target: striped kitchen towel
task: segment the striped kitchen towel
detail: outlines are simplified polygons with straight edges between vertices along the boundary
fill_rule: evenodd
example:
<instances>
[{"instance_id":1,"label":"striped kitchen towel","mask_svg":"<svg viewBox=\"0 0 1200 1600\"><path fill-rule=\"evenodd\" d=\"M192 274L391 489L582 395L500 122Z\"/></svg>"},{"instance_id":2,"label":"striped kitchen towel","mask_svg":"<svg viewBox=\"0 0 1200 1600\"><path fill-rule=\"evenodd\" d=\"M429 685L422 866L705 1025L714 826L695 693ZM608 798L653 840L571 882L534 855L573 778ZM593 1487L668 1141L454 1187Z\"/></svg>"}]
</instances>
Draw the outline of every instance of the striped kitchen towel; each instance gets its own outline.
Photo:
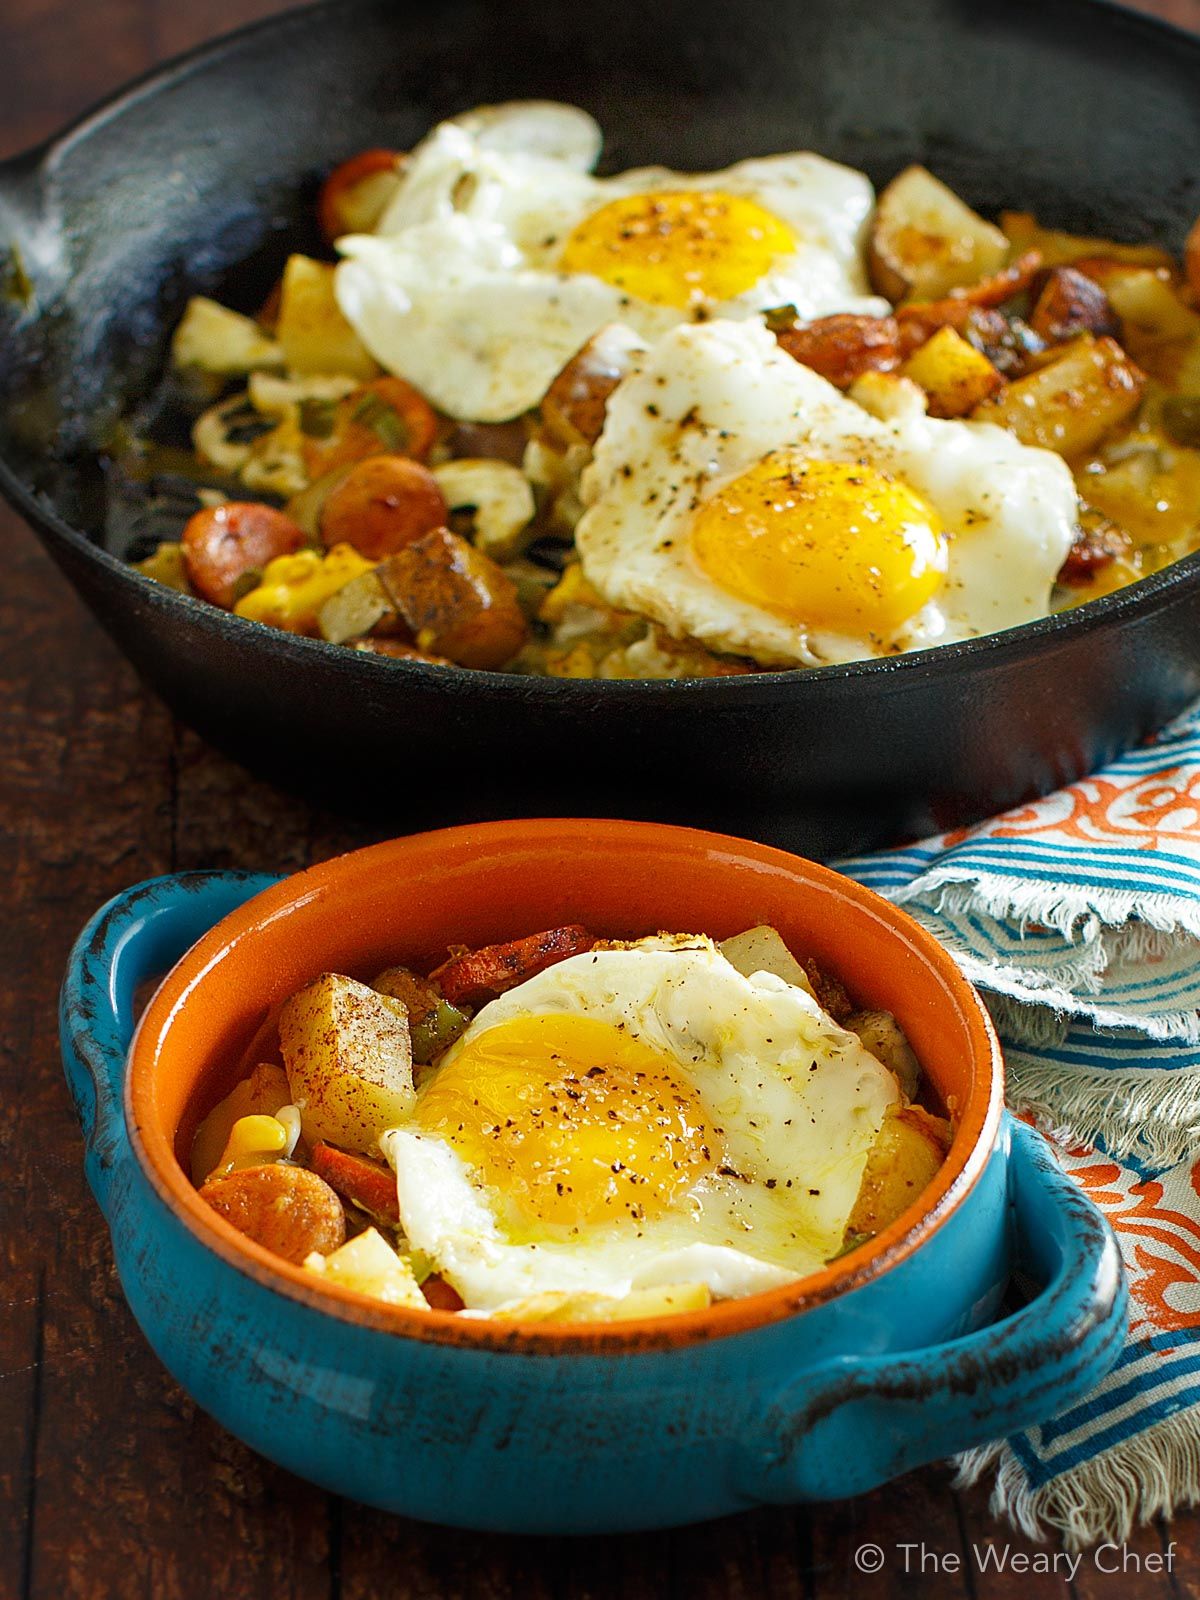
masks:
<instances>
[{"instance_id":1,"label":"striped kitchen towel","mask_svg":"<svg viewBox=\"0 0 1200 1600\"><path fill-rule=\"evenodd\" d=\"M995 1469L993 1508L1033 1535L1058 1527L1071 1545L1124 1539L1135 1522L1200 1500L1200 711L1198 706L1154 739L1090 778L982 824L840 864L843 870L907 909L936 935L985 994L1005 1046L1010 1107L1033 1120L1050 1138L1067 1170L1108 1216L1122 1249L1131 1287L1131 1322L1122 1359L1086 1403L1032 1430L964 1458L960 1469L968 1481Z\"/></svg>"}]
</instances>

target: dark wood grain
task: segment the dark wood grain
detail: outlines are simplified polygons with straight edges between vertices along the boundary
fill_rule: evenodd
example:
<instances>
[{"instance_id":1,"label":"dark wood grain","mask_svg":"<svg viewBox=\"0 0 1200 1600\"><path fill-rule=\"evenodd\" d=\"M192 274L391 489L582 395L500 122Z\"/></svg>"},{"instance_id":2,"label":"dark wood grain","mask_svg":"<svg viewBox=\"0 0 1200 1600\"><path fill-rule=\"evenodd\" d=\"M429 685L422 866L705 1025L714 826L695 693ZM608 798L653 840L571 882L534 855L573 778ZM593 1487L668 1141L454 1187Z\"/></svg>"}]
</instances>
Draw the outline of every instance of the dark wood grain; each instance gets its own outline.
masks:
<instances>
[{"instance_id":1,"label":"dark wood grain","mask_svg":"<svg viewBox=\"0 0 1200 1600\"><path fill-rule=\"evenodd\" d=\"M1081 1572L1076 1580L977 1570L972 1550L986 1542L1029 1555L1039 1549L990 1518L985 1488L955 1495L945 1468L930 1469L846 1505L763 1510L697 1530L603 1540L531 1541L443 1533L335 1500L261 1461L196 1410L147 1351L120 1294L103 1225L82 1176L76 1127L56 1056L55 993L72 935L101 900L135 879L177 867L234 865L285 871L363 841L354 829L258 783L173 724L75 602L25 528L0 511L0 878L6 890L0 934L0 1324L0 1597L239 1597L434 1600L578 1600L602 1596L832 1600L845 1595L1011 1600L1200 1597L1200 1517L1141 1530L1130 1547L1140 1553L1178 1544L1176 1578ZM0 155L31 145L126 78L220 30L283 8L273 0L0 0ZM916 1540L961 1560L958 1571L905 1568L900 1545ZM1161 0L1148 8L1200 30L1200 0ZM868 1539L884 1549L887 1564L876 1578L857 1573L853 1552Z\"/></svg>"}]
</instances>

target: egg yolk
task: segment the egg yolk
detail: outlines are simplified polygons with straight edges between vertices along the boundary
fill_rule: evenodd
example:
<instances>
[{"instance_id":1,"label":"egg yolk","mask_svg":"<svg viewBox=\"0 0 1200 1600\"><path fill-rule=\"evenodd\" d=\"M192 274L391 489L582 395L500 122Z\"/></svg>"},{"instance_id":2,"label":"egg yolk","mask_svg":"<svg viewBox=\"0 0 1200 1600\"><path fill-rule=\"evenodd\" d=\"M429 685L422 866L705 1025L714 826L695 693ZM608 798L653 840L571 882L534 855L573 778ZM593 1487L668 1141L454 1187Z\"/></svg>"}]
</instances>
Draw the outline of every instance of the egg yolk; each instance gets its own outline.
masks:
<instances>
[{"instance_id":1,"label":"egg yolk","mask_svg":"<svg viewBox=\"0 0 1200 1600\"><path fill-rule=\"evenodd\" d=\"M641 301L687 309L699 303L728 301L747 291L765 274L779 257L794 252L796 241L790 229L777 217L750 198L703 190L641 194L618 198L583 220L568 237L559 264L564 272L595 275Z\"/></svg>"},{"instance_id":2,"label":"egg yolk","mask_svg":"<svg viewBox=\"0 0 1200 1600\"><path fill-rule=\"evenodd\" d=\"M442 1066L419 1094L414 1124L450 1143L516 1218L573 1229L584 1223L633 1222L662 1212L709 1167L715 1150L699 1097L675 1062L608 1022L577 1015L552 1014L517 1017L482 1033Z\"/></svg>"},{"instance_id":3,"label":"egg yolk","mask_svg":"<svg viewBox=\"0 0 1200 1600\"><path fill-rule=\"evenodd\" d=\"M805 460L785 451L772 454L717 492L700 507L692 527L692 553L705 574L728 593L797 623L887 637L918 611L936 593L947 568L946 542L937 513L910 487L862 463Z\"/></svg>"}]
</instances>

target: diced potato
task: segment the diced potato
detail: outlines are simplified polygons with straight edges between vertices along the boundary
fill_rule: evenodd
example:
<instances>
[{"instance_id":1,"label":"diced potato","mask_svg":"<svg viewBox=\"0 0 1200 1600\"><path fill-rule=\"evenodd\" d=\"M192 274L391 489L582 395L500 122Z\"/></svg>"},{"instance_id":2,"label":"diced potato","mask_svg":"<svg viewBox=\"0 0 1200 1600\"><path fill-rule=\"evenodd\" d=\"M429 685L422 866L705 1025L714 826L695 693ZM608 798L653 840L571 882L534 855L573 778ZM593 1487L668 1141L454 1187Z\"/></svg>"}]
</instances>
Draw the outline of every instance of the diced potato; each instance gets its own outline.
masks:
<instances>
[{"instance_id":1,"label":"diced potato","mask_svg":"<svg viewBox=\"0 0 1200 1600\"><path fill-rule=\"evenodd\" d=\"M1144 375L1113 339L1081 336L1063 348L1062 353L1027 376L1013 382L999 395L985 402L972 413L974 420L994 422L1011 430L1024 444L1052 449L1070 458L1094 448L1109 432L1129 418L1138 407L1145 385Z\"/></svg>"},{"instance_id":2,"label":"diced potato","mask_svg":"<svg viewBox=\"0 0 1200 1600\"><path fill-rule=\"evenodd\" d=\"M329 1252L337 1249L345 1239L345 1216L340 1199L328 1184L306 1168L278 1162L270 1165L259 1165L210 1179L199 1189L200 1197L235 1228L271 1252L298 1265L314 1251Z\"/></svg>"},{"instance_id":3,"label":"diced potato","mask_svg":"<svg viewBox=\"0 0 1200 1600\"><path fill-rule=\"evenodd\" d=\"M1200 331L1200 316L1185 304L1166 275L1147 267L1119 267L1103 273L1100 280L1110 301L1122 320L1126 335L1135 335L1154 342L1193 337Z\"/></svg>"},{"instance_id":4,"label":"diced potato","mask_svg":"<svg viewBox=\"0 0 1200 1600\"><path fill-rule=\"evenodd\" d=\"M517 1320L550 1324L590 1321L610 1322L663 1316L705 1309L713 1302L707 1285L694 1283L636 1289L621 1298L586 1292L548 1291L510 1303L493 1313L496 1320Z\"/></svg>"},{"instance_id":5,"label":"diced potato","mask_svg":"<svg viewBox=\"0 0 1200 1600\"><path fill-rule=\"evenodd\" d=\"M880 195L868 248L868 260L872 282L877 291L895 302L904 298L937 299L954 288L967 286L1004 266L1009 254L1009 241L1001 230L985 221L924 167L914 164L893 179Z\"/></svg>"},{"instance_id":6,"label":"diced potato","mask_svg":"<svg viewBox=\"0 0 1200 1600\"><path fill-rule=\"evenodd\" d=\"M318 627L322 638L334 643L342 643L368 635L379 629L400 623L396 607L381 582L377 570L373 568L352 579L324 602L317 614Z\"/></svg>"},{"instance_id":7,"label":"diced potato","mask_svg":"<svg viewBox=\"0 0 1200 1600\"><path fill-rule=\"evenodd\" d=\"M924 416L927 410L928 400L924 390L915 382L898 374L872 371L863 374L856 379L848 392L851 399L871 415L882 421L901 421Z\"/></svg>"},{"instance_id":8,"label":"diced potato","mask_svg":"<svg viewBox=\"0 0 1200 1600\"><path fill-rule=\"evenodd\" d=\"M461 665L485 669L500 668L516 654L527 637L528 627L515 586L498 565L448 529L435 529L385 560L378 569L383 583L422 650L442 655Z\"/></svg>"},{"instance_id":9,"label":"diced potato","mask_svg":"<svg viewBox=\"0 0 1200 1600\"><path fill-rule=\"evenodd\" d=\"M386 148L372 148L360 152L335 168L322 184L317 203L317 217L326 240L331 244L345 235L372 232L398 190L407 157L400 152Z\"/></svg>"},{"instance_id":10,"label":"diced potato","mask_svg":"<svg viewBox=\"0 0 1200 1600\"><path fill-rule=\"evenodd\" d=\"M276 341L266 335L255 321L232 311L207 297L195 296L190 300L172 339L172 359L176 367L183 369L191 367L220 376L239 376L261 367L283 367L285 354Z\"/></svg>"},{"instance_id":11,"label":"diced potato","mask_svg":"<svg viewBox=\"0 0 1200 1600\"><path fill-rule=\"evenodd\" d=\"M867 1010L854 1013L846 1019L846 1027L858 1036L866 1050L884 1065L896 1078L902 1092L907 1099L915 1098L920 1078L920 1067L915 1054L897 1020L890 1012L879 1010Z\"/></svg>"},{"instance_id":12,"label":"diced potato","mask_svg":"<svg viewBox=\"0 0 1200 1600\"><path fill-rule=\"evenodd\" d=\"M920 385L929 398L928 414L935 417L952 418L964 416L1003 387L1004 379L992 362L951 327L943 326L906 361L900 370L902 374Z\"/></svg>"},{"instance_id":13,"label":"diced potato","mask_svg":"<svg viewBox=\"0 0 1200 1600\"><path fill-rule=\"evenodd\" d=\"M161 583L182 593L190 593L191 589L187 577L182 544L172 541L163 541L152 555L134 564L137 570Z\"/></svg>"},{"instance_id":14,"label":"diced potato","mask_svg":"<svg viewBox=\"0 0 1200 1600\"><path fill-rule=\"evenodd\" d=\"M393 1305L401 1305L428 1311L429 1306L406 1259L398 1255L375 1228L371 1226L326 1256L316 1252L309 1254L303 1263L306 1268L327 1282Z\"/></svg>"},{"instance_id":15,"label":"diced potato","mask_svg":"<svg viewBox=\"0 0 1200 1600\"><path fill-rule=\"evenodd\" d=\"M1083 332L1099 335L1119 336L1121 332L1120 320L1104 288L1094 278L1069 266L1058 266L1049 273L1031 313L1030 326L1037 335L1051 344L1063 342Z\"/></svg>"},{"instance_id":16,"label":"diced potato","mask_svg":"<svg viewBox=\"0 0 1200 1600\"><path fill-rule=\"evenodd\" d=\"M916 1106L907 1106L886 1116L867 1159L859 1194L848 1224L848 1233L872 1236L885 1228L913 1203L935 1177L949 1148L951 1133L949 1124Z\"/></svg>"},{"instance_id":17,"label":"diced potato","mask_svg":"<svg viewBox=\"0 0 1200 1600\"><path fill-rule=\"evenodd\" d=\"M617 322L599 330L565 366L552 383L541 404L541 417L547 431L561 446L594 445L604 426L608 399L619 383L633 370L640 352L646 348L644 342L623 324Z\"/></svg>"},{"instance_id":18,"label":"diced potato","mask_svg":"<svg viewBox=\"0 0 1200 1600\"><path fill-rule=\"evenodd\" d=\"M292 374L349 374L363 381L377 375L378 367L339 308L334 291L334 266L300 255L291 255L284 269L276 336Z\"/></svg>"},{"instance_id":19,"label":"diced potato","mask_svg":"<svg viewBox=\"0 0 1200 1600\"><path fill-rule=\"evenodd\" d=\"M1200 302L1200 218L1193 225L1188 234L1185 246L1185 270L1189 286L1194 297Z\"/></svg>"},{"instance_id":20,"label":"diced potato","mask_svg":"<svg viewBox=\"0 0 1200 1600\"><path fill-rule=\"evenodd\" d=\"M216 1168L227 1145L235 1123L241 1118L259 1114L272 1116L291 1100L291 1091L286 1073L278 1065L258 1064L247 1078L238 1083L231 1092L212 1109L200 1124L193 1141L190 1166L193 1184L201 1185Z\"/></svg>"},{"instance_id":21,"label":"diced potato","mask_svg":"<svg viewBox=\"0 0 1200 1600\"><path fill-rule=\"evenodd\" d=\"M405 1007L348 977L328 972L290 997L281 1010L279 1025L280 1042L292 1098L301 1111L305 1136L311 1142L325 1140L357 1153L376 1149L381 1133L405 1119L414 1104L411 1045Z\"/></svg>"},{"instance_id":22,"label":"diced potato","mask_svg":"<svg viewBox=\"0 0 1200 1600\"><path fill-rule=\"evenodd\" d=\"M1187 382L1184 369L1192 352L1200 341L1200 316L1181 299L1167 274L1147 268L1119 266L1104 272L1101 280L1106 293L1123 324L1122 341L1132 357L1153 376L1172 387L1181 387Z\"/></svg>"},{"instance_id":23,"label":"diced potato","mask_svg":"<svg viewBox=\"0 0 1200 1600\"><path fill-rule=\"evenodd\" d=\"M758 925L720 943L719 950L742 975L749 976L757 972L768 972L810 993L814 993L810 979L777 930L769 925Z\"/></svg>"},{"instance_id":24,"label":"diced potato","mask_svg":"<svg viewBox=\"0 0 1200 1600\"><path fill-rule=\"evenodd\" d=\"M1015 253L1023 253L1032 249L1040 250L1045 266L1050 267L1072 263L1090 257L1107 257L1132 264L1156 267L1174 267L1170 254L1158 246L1123 244L1096 236L1084 236L1040 227L1032 213L1005 211L1000 214L1000 224Z\"/></svg>"},{"instance_id":25,"label":"diced potato","mask_svg":"<svg viewBox=\"0 0 1200 1600\"><path fill-rule=\"evenodd\" d=\"M494 561L505 562L521 554L528 541L526 535L535 513L535 501L530 483L517 467L502 461L483 458L457 458L434 468L433 473L450 512L468 512L472 514L474 545Z\"/></svg>"}]
</instances>

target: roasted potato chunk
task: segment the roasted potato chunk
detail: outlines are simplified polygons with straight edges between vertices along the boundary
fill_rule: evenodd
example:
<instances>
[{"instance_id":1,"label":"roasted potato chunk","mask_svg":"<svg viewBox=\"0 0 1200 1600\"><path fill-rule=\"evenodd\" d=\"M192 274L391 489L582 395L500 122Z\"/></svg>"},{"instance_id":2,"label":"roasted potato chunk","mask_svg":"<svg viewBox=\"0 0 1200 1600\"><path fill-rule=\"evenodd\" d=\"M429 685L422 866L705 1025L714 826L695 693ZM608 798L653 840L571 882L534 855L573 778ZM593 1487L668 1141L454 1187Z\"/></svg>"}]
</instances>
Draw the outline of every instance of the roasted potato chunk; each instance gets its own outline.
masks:
<instances>
[{"instance_id":1,"label":"roasted potato chunk","mask_svg":"<svg viewBox=\"0 0 1200 1600\"><path fill-rule=\"evenodd\" d=\"M1173 267L1172 259L1166 251L1157 246L1123 244L1095 236L1084 236L1041 227L1031 213L1005 211L1000 214L1000 225L1015 252L1037 249L1048 267L1074 263L1086 257L1105 256L1130 264L1157 267Z\"/></svg>"},{"instance_id":2,"label":"roasted potato chunk","mask_svg":"<svg viewBox=\"0 0 1200 1600\"><path fill-rule=\"evenodd\" d=\"M998 271L1007 260L1010 245L1002 230L986 222L925 168L914 164L891 181L880 195L868 248L868 265L875 290L897 303L906 297L931 301Z\"/></svg>"},{"instance_id":3,"label":"roasted potato chunk","mask_svg":"<svg viewBox=\"0 0 1200 1600\"><path fill-rule=\"evenodd\" d=\"M405 1006L348 977L327 972L291 996L282 1009L279 1021L280 1044L293 1100L301 1113L305 1137L312 1143L326 1141L357 1153L374 1149L382 1132L406 1118L414 1103L411 1044Z\"/></svg>"},{"instance_id":4,"label":"roasted potato chunk","mask_svg":"<svg viewBox=\"0 0 1200 1600\"><path fill-rule=\"evenodd\" d=\"M287 1261L300 1264L312 1253L335 1251L345 1240L345 1214L336 1193L315 1173L301 1167L278 1163L244 1169L208 1181L199 1189L200 1197L240 1232Z\"/></svg>"},{"instance_id":5,"label":"roasted potato chunk","mask_svg":"<svg viewBox=\"0 0 1200 1600\"><path fill-rule=\"evenodd\" d=\"M920 385L928 395L928 415L943 418L963 417L1003 387L1004 378L991 361L951 327L944 326L909 358L901 369L902 374Z\"/></svg>"},{"instance_id":6,"label":"roasted potato chunk","mask_svg":"<svg viewBox=\"0 0 1200 1600\"><path fill-rule=\"evenodd\" d=\"M888 1114L869 1153L857 1201L848 1223L848 1234L874 1235L884 1229L915 1201L936 1175L949 1149L951 1132L949 1124L918 1106L909 1106Z\"/></svg>"},{"instance_id":7,"label":"roasted potato chunk","mask_svg":"<svg viewBox=\"0 0 1200 1600\"><path fill-rule=\"evenodd\" d=\"M418 1285L409 1261L399 1256L376 1229L370 1228L328 1253L312 1252L302 1261L305 1267L325 1281L389 1304L406 1306L413 1309L428 1310L428 1304Z\"/></svg>"},{"instance_id":8,"label":"roasted potato chunk","mask_svg":"<svg viewBox=\"0 0 1200 1600\"><path fill-rule=\"evenodd\" d=\"M378 568L381 581L420 648L467 667L495 670L510 660L527 640L528 624L519 603L517 587L497 565L459 536L439 527L390 557Z\"/></svg>"},{"instance_id":9,"label":"roasted potato chunk","mask_svg":"<svg viewBox=\"0 0 1200 1600\"><path fill-rule=\"evenodd\" d=\"M920 1077L920 1066L903 1030L891 1012L880 1010L867 1010L854 1013L846 1018L845 1026L857 1035L865 1048L893 1074L906 1098L911 1100L916 1094Z\"/></svg>"},{"instance_id":10,"label":"roasted potato chunk","mask_svg":"<svg viewBox=\"0 0 1200 1600\"><path fill-rule=\"evenodd\" d=\"M284 352L253 320L232 311L207 297L195 296L190 301L172 339L171 351L174 364L181 369L196 368L201 371L226 377L244 375L259 367L281 367L284 362Z\"/></svg>"},{"instance_id":11,"label":"roasted potato chunk","mask_svg":"<svg viewBox=\"0 0 1200 1600\"><path fill-rule=\"evenodd\" d=\"M608 398L619 383L631 370L637 353L645 348L643 342L622 324L614 324L600 330L566 365L552 383L542 402L541 417L547 432L562 446L582 444L593 445L603 429Z\"/></svg>"},{"instance_id":12,"label":"roasted potato chunk","mask_svg":"<svg viewBox=\"0 0 1200 1600\"><path fill-rule=\"evenodd\" d=\"M768 972L797 987L803 988L811 994L813 990L808 974L796 959L778 931L769 925L759 925L721 942L719 946L720 951L736 970L748 977L757 972Z\"/></svg>"},{"instance_id":13,"label":"roasted potato chunk","mask_svg":"<svg viewBox=\"0 0 1200 1600\"><path fill-rule=\"evenodd\" d=\"M1052 449L1068 457L1077 456L1095 447L1108 434L1136 411L1145 386L1145 376L1114 340L1081 335L1052 360L1026 376L1011 383L1003 392L979 406L972 414L974 420L994 422L1011 430L1024 444Z\"/></svg>"},{"instance_id":14,"label":"roasted potato chunk","mask_svg":"<svg viewBox=\"0 0 1200 1600\"><path fill-rule=\"evenodd\" d=\"M894 318L841 313L774 329L778 343L794 359L814 370L841 389L846 389L865 371L891 371L900 363L899 328Z\"/></svg>"},{"instance_id":15,"label":"roasted potato chunk","mask_svg":"<svg viewBox=\"0 0 1200 1600\"><path fill-rule=\"evenodd\" d=\"M473 543L483 554L498 562L506 562L520 555L532 536L530 528L536 508L532 489L526 477L516 466L496 459L459 457L434 468L433 475L450 513L470 515Z\"/></svg>"},{"instance_id":16,"label":"roasted potato chunk","mask_svg":"<svg viewBox=\"0 0 1200 1600\"><path fill-rule=\"evenodd\" d=\"M323 234L331 245L340 237L353 233L372 232L399 186L406 156L392 149L372 148L363 151L333 169L322 185L317 202L317 218Z\"/></svg>"},{"instance_id":17,"label":"roasted potato chunk","mask_svg":"<svg viewBox=\"0 0 1200 1600\"><path fill-rule=\"evenodd\" d=\"M1050 270L1030 315L1030 325L1037 334L1051 344L1064 342L1081 333L1120 336L1121 323L1104 289L1094 279L1067 265Z\"/></svg>"},{"instance_id":18,"label":"roasted potato chunk","mask_svg":"<svg viewBox=\"0 0 1200 1600\"><path fill-rule=\"evenodd\" d=\"M329 641L340 644L361 638L377 631L385 634L402 628L396 609L374 568L352 579L323 603L317 615L320 636Z\"/></svg>"},{"instance_id":19,"label":"roasted potato chunk","mask_svg":"<svg viewBox=\"0 0 1200 1600\"><path fill-rule=\"evenodd\" d=\"M1193 296L1200 302L1200 218L1191 227L1186 241L1184 260L1187 280Z\"/></svg>"},{"instance_id":20,"label":"roasted potato chunk","mask_svg":"<svg viewBox=\"0 0 1200 1600\"><path fill-rule=\"evenodd\" d=\"M290 256L283 274L276 338L292 373L347 374L364 380L374 377L379 368L341 312L334 294L334 266L299 255Z\"/></svg>"}]
</instances>

